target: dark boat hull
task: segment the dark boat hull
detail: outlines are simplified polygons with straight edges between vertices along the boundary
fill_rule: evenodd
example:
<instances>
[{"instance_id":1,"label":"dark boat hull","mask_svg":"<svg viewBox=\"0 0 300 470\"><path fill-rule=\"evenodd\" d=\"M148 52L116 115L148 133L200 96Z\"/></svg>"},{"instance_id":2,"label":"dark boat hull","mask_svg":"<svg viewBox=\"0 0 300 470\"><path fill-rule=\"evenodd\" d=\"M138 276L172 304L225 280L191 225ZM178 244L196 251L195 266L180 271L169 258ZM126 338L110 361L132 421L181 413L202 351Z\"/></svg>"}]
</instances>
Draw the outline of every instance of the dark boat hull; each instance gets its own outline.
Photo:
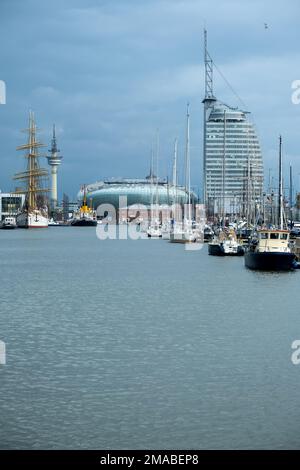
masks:
<instances>
[{"instance_id":1,"label":"dark boat hull","mask_svg":"<svg viewBox=\"0 0 300 470\"><path fill-rule=\"evenodd\" d=\"M15 226L17 225L2 225L1 227L0 225L0 229L6 230L10 230L18 228Z\"/></svg>"},{"instance_id":2,"label":"dark boat hull","mask_svg":"<svg viewBox=\"0 0 300 470\"><path fill-rule=\"evenodd\" d=\"M216 244L210 244L209 242L208 247L208 253L209 255L218 256L223 256L225 255L223 250L222 249L220 245Z\"/></svg>"},{"instance_id":3,"label":"dark boat hull","mask_svg":"<svg viewBox=\"0 0 300 470\"><path fill-rule=\"evenodd\" d=\"M292 253L275 253L265 252L261 253L251 252L247 252L245 255L245 266L250 269L256 270L273 271L287 271L291 270L295 268L295 255Z\"/></svg>"},{"instance_id":4,"label":"dark boat hull","mask_svg":"<svg viewBox=\"0 0 300 470\"><path fill-rule=\"evenodd\" d=\"M82 218L82 219L73 220L71 223L72 226L76 226L80 227L85 226L90 226L94 227L97 226L97 221L95 220L91 220Z\"/></svg>"}]
</instances>

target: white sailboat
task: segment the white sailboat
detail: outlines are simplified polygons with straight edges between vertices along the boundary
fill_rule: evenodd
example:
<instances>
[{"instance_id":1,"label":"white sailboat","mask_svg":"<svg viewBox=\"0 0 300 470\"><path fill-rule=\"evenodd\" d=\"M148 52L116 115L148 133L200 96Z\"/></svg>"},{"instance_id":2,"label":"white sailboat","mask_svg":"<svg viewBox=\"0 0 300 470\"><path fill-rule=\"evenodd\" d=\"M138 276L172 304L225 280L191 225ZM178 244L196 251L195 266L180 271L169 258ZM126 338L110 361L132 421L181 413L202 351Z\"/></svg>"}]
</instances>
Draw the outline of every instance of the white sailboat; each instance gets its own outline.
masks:
<instances>
[{"instance_id":1,"label":"white sailboat","mask_svg":"<svg viewBox=\"0 0 300 470\"><path fill-rule=\"evenodd\" d=\"M158 184L158 169L159 147L159 134L157 131L157 137L156 160L156 177L155 192L155 213L153 218L153 187L154 183L153 166L153 150L152 148L151 167L151 201L150 218L150 222L149 226L147 230L147 234L148 238L153 238L157 239L162 238L162 230L161 223L159 219L158 207L159 207Z\"/></svg>"},{"instance_id":2,"label":"white sailboat","mask_svg":"<svg viewBox=\"0 0 300 470\"><path fill-rule=\"evenodd\" d=\"M16 174L14 178L15 180L19 180L25 183L24 188L19 188L15 193L25 193L25 203L20 213L16 217L16 223L19 228L44 228L48 227L48 210L45 196L45 192L49 190L42 187L42 179L48 177L48 171L40 167L39 162L39 148L44 147L42 143L37 140L36 136L37 130L34 118L33 112L29 112L29 128L25 130L28 134L28 142L25 144L17 147L17 150L26 151L25 156L27 160L27 167L24 172Z\"/></svg>"},{"instance_id":3,"label":"white sailboat","mask_svg":"<svg viewBox=\"0 0 300 470\"><path fill-rule=\"evenodd\" d=\"M186 127L186 144L185 167L185 186L188 196L188 214L184 218L183 222L179 223L176 220L173 229L170 235L170 242L175 243L194 243L198 241L199 235L197 231L193 225L192 210L191 187L191 181L190 158L190 124L189 103L187 104Z\"/></svg>"},{"instance_id":4,"label":"white sailboat","mask_svg":"<svg viewBox=\"0 0 300 470\"><path fill-rule=\"evenodd\" d=\"M173 163L172 186L172 192L174 212L173 213L173 219L171 220L168 219L163 225L162 228L162 238L165 240L170 240L171 233L176 225L176 222L178 218L177 209L178 198L177 197L177 187L178 183L177 172L177 163L178 145L178 141L176 137L174 144L174 156Z\"/></svg>"}]
</instances>

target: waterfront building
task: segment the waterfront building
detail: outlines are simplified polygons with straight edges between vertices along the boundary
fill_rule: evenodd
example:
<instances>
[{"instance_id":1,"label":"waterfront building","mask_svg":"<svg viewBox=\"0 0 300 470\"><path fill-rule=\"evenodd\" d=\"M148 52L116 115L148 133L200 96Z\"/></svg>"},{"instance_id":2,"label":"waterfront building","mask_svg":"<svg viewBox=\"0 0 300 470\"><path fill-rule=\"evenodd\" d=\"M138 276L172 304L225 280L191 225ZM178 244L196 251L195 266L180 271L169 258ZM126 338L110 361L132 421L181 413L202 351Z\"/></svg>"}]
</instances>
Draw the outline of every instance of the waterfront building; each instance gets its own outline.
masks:
<instances>
[{"instance_id":1,"label":"waterfront building","mask_svg":"<svg viewBox=\"0 0 300 470\"><path fill-rule=\"evenodd\" d=\"M262 155L258 138L254 127L248 118L248 113L241 110L224 105L216 100L208 109L206 123L205 148L205 182L207 206L215 213L222 213L225 209L225 213L245 213L251 200L257 204L261 201L263 189L263 168Z\"/></svg>"},{"instance_id":2,"label":"waterfront building","mask_svg":"<svg viewBox=\"0 0 300 470\"><path fill-rule=\"evenodd\" d=\"M96 210L100 205L109 204L114 207L119 216L127 212L127 208L134 205L139 206L141 211L145 207L147 211L158 201L158 206L170 206L174 204L184 205L189 203L189 198L188 192L183 186L175 186L171 184L166 180L159 179L150 176L144 179L109 179L91 184L86 185L87 198L87 202L89 206ZM196 194L191 191L191 200L192 204L197 203L198 199ZM81 201L83 196L83 189L78 194L78 200ZM141 215L147 216L141 212Z\"/></svg>"},{"instance_id":3,"label":"waterfront building","mask_svg":"<svg viewBox=\"0 0 300 470\"><path fill-rule=\"evenodd\" d=\"M5 193L0 192L0 220L2 220L6 217L11 216L16 216L18 212L20 212L25 200L25 194Z\"/></svg>"}]
</instances>

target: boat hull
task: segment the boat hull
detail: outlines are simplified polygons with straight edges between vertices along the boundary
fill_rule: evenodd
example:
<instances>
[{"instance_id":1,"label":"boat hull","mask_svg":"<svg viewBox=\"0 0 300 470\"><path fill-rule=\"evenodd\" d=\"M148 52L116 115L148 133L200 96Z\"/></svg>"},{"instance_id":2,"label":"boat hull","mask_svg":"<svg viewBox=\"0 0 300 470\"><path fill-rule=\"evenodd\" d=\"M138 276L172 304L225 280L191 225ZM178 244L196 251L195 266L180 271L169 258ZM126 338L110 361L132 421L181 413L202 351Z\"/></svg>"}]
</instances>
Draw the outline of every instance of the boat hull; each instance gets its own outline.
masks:
<instances>
[{"instance_id":1,"label":"boat hull","mask_svg":"<svg viewBox=\"0 0 300 470\"><path fill-rule=\"evenodd\" d=\"M214 256L225 256L224 250L223 250L219 244L210 244L209 242L208 247L208 254Z\"/></svg>"},{"instance_id":2,"label":"boat hull","mask_svg":"<svg viewBox=\"0 0 300 470\"><path fill-rule=\"evenodd\" d=\"M156 238L154 239L162 238L162 231L160 227L154 226L153 227L149 227L148 231L147 229L147 234L148 238Z\"/></svg>"},{"instance_id":3,"label":"boat hull","mask_svg":"<svg viewBox=\"0 0 300 470\"><path fill-rule=\"evenodd\" d=\"M38 211L34 212L36 213L22 213L18 215L17 214L16 220L17 226L20 228L24 228L28 229L35 228L47 228L48 226L48 218L43 215Z\"/></svg>"},{"instance_id":4,"label":"boat hull","mask_svg":"<svg viewBox=\"0 0 300 470\"><path fill-rule=\"evenodd\" d=\"M190 232L178 231L180 232L171 232L170 235L170 242L173 243L185 244L190 243L196 243L199 241L196 233Z\"/></svg>"},{"instance_id":5,"label":"boat hull","mask_svg":"<svg viewBox=\"0 0 300 470\"><path fill-rule=\"evenodd\" d=\"M170 240L170 232L163 232L162 235L162 239L165 240Z\"/></svg>"},{"instance_id":6,"label":"boat hull","mask_svg":"<svg viewBox=\"0 0 300 470\"><path fill-rule=\"evenodd\" d=\"M5 224L1 225L0 224L0 229L7 230L11 230L16 228L16 225L12 225Z\"/></svg>"},{"instance_id":7,"label":"boat hull","mask_svg":"<svg viewBox=\"0 0 300 470\"><path fill-rule=\"evenodd\" d=\"M255 270L274 271L287 271L291 270L295 268L295 255L292 253L284 253L280 252L276 253L272 252L247 252L245 255L245 266L249 269Z\"/></svg>"},{"instance_id":8,"label":"boat hull","mask_svg":"<svg viewBox=\"0 0 300 470\"><path fill-rule=\"evenodd\" d=\"M82 218L80 219L76 219L71 221L71 225L74 226L80 227L87 226L93 227L97 226L97 220Z\"/></svg>"}]
</instances>

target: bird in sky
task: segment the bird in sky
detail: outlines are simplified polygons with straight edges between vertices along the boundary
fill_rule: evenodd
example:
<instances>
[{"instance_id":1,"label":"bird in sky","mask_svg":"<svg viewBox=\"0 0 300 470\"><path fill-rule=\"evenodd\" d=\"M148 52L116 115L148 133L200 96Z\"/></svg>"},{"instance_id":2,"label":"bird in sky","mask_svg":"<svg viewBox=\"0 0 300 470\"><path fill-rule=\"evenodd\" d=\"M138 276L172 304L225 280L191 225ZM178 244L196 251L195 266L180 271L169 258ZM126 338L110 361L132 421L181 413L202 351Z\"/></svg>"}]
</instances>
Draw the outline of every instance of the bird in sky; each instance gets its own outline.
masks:
<instances>
[{"instance_id":1,"label":"bird in sky","mask_svg":"<svg viewBox=\"0 0 300 470\"><path fill-rule=\"evenodd\" d=\"M264 28L267 29L268 29L268 24L266 23L264 23Z\"/></svg>"}]
</instances>

